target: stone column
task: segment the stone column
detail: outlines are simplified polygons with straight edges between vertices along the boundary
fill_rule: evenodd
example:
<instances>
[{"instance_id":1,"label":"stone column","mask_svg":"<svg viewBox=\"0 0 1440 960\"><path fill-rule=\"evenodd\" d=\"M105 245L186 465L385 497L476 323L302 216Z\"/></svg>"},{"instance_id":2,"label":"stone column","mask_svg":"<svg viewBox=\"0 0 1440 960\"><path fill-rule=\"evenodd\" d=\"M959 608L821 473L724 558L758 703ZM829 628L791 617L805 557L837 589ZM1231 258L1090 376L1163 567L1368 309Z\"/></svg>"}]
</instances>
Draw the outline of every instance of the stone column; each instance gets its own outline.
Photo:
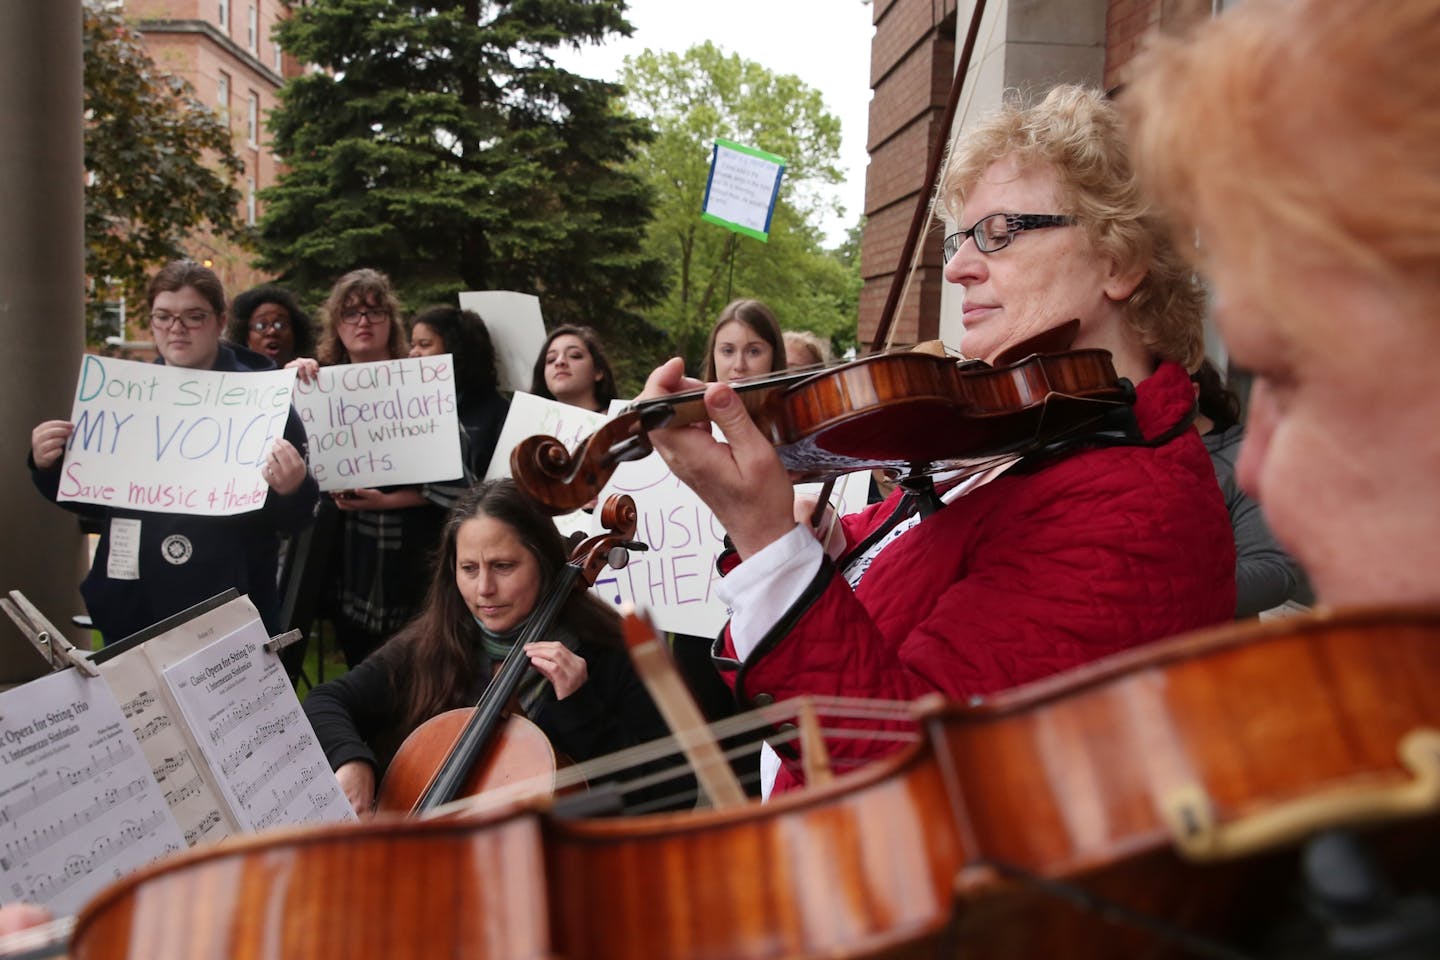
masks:
<instances>
[{"instance_id":1,"label":"stone column","mask_svg":"<svg viewBox=\"0 0 1440 960\"><path fill-rule=\"evenodd\" d=\"M41 420L68 417L84 341L83 104L82 12L80 0L0 0L0 113L0 357L0 525L0 591L21 590L51 621L68 630L70 615L84 611L77 587L82 571L81 536L74 516L44 501L31 484L25 465L31 428ZM0 618L0 683L22 680L41 668L7 618Z\"/></svg>"}]
</instances>

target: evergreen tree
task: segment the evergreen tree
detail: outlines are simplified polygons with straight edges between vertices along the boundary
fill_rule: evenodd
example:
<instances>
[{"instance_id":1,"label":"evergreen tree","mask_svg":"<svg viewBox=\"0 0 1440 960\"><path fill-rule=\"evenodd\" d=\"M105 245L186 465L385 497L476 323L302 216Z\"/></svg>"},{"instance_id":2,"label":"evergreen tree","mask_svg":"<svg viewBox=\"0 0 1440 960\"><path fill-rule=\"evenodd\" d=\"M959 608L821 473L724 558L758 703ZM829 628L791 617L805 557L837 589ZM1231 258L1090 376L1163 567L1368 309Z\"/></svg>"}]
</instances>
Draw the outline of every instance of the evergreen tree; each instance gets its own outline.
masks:
<instances>
[{"instance_id":1,"label":"evergreen tree","mask_svg":"<svg viewBox=\"0 0 1440 960\"><path fill-rule=\"evenodd\" d=\"M94 299L140 299L149 273L160 264L184 255L185 239L202 230L246 244L250 235L237 214L241 197L233 182L245 169L233 150L231 132L211 108L198 101L189 85L179 78L161 73L114 5L88 0L83 7L84 127L86 273L96 285Z\"/></svg>"},{"instance_id":2,"label":"evergreen tree","mask_svg":"<svg viewBox=\"0 0 1440 960\"><path fill-rule=\"evenodd\" d=\"M289 170L263 196L267 206L261 225L262 264L316 299L341 273L362 265L386 270L409 307L453 299L458 290L508 289L538 294L548 323L580 322L619 336L644 331L634 312L661 293L662 270L640 247L652 204L647 186L623 165L650 133L643 123L619 111L617 87L558 69L548 52L563 43L598 42L611 33L630 33L622 0L433 0L424 4L373 0L311 0L276 29L280 44L302 61L322 68L288 83L270 120L275 146Z\"/></svg>"}]
</instances>

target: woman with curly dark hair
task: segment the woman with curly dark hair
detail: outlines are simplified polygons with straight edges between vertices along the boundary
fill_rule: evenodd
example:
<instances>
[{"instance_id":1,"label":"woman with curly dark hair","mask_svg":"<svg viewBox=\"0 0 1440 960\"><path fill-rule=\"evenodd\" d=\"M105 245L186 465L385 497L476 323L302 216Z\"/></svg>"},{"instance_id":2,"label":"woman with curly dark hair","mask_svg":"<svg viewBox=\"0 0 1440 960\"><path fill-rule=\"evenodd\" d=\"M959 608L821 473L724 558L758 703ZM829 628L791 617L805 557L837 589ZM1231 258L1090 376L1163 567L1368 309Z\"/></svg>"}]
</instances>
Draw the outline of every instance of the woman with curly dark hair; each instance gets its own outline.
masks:
<instances>
[{"instance_id":1,"label":"woman with curly dark hair","mask_svg":"<svg viewBox=\"0 0 1440 960\"><path fill-rule=\"evenodd\" d=\"M424 309L412 319L410 333L410 357L430 356L448 353L452 356L465 476L467 483L475 483L484 477L508 412L508 402L498 393L494 346L482 318L471 311L448 305L438 305Z\"/></svg>"},{"instance_id":2,"label":"woman with curly dark hair","mask_svg":"<svg viewBox=\"0 0 1440 960\"><path fill-rule=\"evenodd\" d=\"M282 287L267 284L252 288L236 296L231 303L230 318L226 327L226 339L267 357L281 368L297 357L313 356L315 352L315 332L311 319L302 308L292 292Z\"/></svg>"}]
</instances>

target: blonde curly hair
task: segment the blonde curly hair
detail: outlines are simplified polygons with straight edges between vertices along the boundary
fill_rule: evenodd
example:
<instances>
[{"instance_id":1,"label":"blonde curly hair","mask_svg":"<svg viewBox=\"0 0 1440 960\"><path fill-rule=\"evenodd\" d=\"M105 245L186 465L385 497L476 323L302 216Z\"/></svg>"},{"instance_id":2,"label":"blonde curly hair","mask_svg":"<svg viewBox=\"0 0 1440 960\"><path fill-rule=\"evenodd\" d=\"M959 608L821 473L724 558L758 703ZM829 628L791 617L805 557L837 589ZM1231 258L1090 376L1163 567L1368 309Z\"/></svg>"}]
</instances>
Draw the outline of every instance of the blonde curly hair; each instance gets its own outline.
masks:
<instances>
[{"instance_id":1,"label":"blonde curly hair","mask_svg":"<svg viewBox=\"0 0 1440 960\"><path fill-rule=\"evenodd\" d=\"M1167 227L1139 190L1129 159L1123 118L1102 92L1072 84L1053 87L1040 103L1028 106L1021 94L1012 94L1000 109L958 137L953 145L941 182L941 201L953 220L962 222L965 199L993 163L1010 157L1023 169L1047 166L1058 175L1063 213L1073 217L1102 256L1109 257L1124 270L1144 263L1148 271L1125 305L1129 323L1153 356L1178 362L1194 372L1204 357L1204 292L1188 264L1172 244Z\"/></svg>"}]
</instances>

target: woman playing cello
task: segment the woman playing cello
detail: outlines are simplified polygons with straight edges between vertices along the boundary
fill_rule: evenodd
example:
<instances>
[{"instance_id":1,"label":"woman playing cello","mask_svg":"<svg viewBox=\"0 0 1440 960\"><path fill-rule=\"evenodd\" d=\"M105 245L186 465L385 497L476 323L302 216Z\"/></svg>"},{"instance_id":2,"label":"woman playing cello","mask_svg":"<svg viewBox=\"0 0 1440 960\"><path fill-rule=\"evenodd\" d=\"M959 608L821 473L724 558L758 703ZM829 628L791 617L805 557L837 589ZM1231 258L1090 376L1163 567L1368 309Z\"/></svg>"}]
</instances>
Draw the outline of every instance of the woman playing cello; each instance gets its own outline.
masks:
<instances>
[{"instance_id":1,"label":"woman playing cello","mask_svg":"<svg viewBox=\"0 0 1440 960\"><path fill-rule=\"evenodd\" d=\"M1202 356L1201 292L1137 194L1117 113L1098 93L1062 86L1033 108L1012 107L958 140L942 188L948 210L965 228L947 236L945 276L964 289L962 352L993 363L1012 347L1078 319L1073 347L1108 349L1118 373L1136 384L1135 422L1120 443L1083 444L940 488L943 510L902 492L844 521L845 546L830 557L799 524L786 471L727 386L712 383L705 394L708 413L729 438L729 445L713 442L706 427L653 430L649 436L676 473L709 504L737 547L719 591L734 613L713 654L743 704L805 693L907 699L935 690L957 700L1015 685L1157 638L1227 619L1234 605L1234 551L1227 517L1204 447L1189 425L1194 399L1188 375ZM652 373L645 396L660 396L693 386L674 360ZM829 746L837 758L866 759L890 747L837 740ZM778 771L782 787L800 776L788 765Z\"/></svg>"},{"instance_id":2,"label":"woman playing cello","mask_svg":"<svg viewBox=\"0 0 1440 960\"><path fill-rule=\"evenodd\" d=\"M511 481L499 480L480 485L459 500L445 523L437 562L423 612L373 655L342 677L317 687L306 698L304 708L352 805L362 814L374 808L378 778L405 736L418 725L446 710L474 704L565 562L564 544L553 523L518 492ZM578 762L665 735L666 728L625 653L617 615L586 591L576 591L565 606L549 638L526 647L534 672L519 694L520 706L559 750Z\"/></svg>"}]
</instances>

